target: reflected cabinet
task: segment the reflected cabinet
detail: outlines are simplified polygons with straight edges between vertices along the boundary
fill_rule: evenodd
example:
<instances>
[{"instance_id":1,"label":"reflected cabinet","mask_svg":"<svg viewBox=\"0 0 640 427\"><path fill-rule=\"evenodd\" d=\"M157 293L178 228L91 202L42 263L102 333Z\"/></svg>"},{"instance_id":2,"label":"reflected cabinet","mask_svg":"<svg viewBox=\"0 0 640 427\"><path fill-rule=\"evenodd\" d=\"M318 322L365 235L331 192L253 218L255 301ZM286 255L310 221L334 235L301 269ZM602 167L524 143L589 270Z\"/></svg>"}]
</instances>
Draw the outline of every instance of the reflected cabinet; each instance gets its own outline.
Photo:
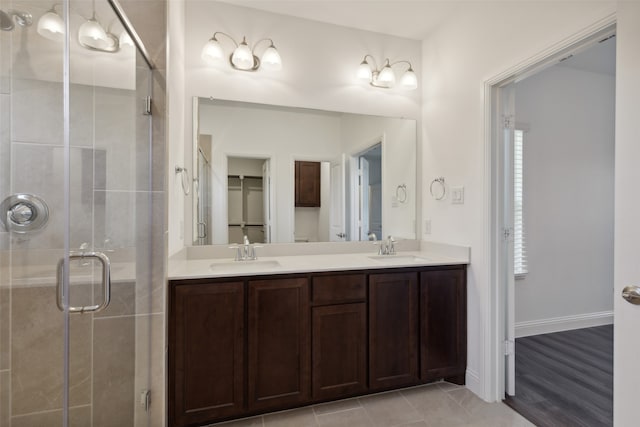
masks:
<instances>
[{"instance_id":1,"label":"reflected cabinet","mask_svg":"<svg viewBox=\"0 0 640 427\"><path fill-rule=\"evenodd\" d=\"M444 379L464 385L466 365L466 265L331 272L170 281L169 306L169 426L197 426L235 418Z\"/></svg>"}]
</instances>

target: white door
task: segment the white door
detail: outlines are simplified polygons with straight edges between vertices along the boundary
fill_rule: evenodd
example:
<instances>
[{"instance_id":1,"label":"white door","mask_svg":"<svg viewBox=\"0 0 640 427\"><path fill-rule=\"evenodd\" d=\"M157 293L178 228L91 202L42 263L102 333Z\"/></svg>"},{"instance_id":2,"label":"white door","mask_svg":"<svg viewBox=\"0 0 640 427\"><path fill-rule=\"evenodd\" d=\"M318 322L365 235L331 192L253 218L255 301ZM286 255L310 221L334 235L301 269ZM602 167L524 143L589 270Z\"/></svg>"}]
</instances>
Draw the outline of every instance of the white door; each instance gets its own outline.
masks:
<instances>
[{"instance_id":1,"label":"white door","mask_svg":"<svg viewBox=\"0 0 640 427\"><path fill-rule=\"evenodd\" d=\"M268 159L263 162L262 170L263 182L262 180L263 188L263 213L264 243L271 243L271 212L270 208L271 188L270 163Z\"/></svg>"},{"instance_id":2,"label":"white door","mask_svg":"<svg viewBox=\"0 0 640 427\"><path fill-rule=\"evenodd\" d=\"M640 358L640 305L632 305L621 297L624 286L640 286L640 199L637 194L640 181L640 129L638 125L638 108L637 103L640 98L640 52L637 45L640 38L640 2L619 1L617 13L616 111L615 179L614 282L614 425L622 427L639 425L638 414L638 384L640 380L638 365Z\"/></svg>"},{"instance_id":3,"label":"white door","mask_svg":"<svg viewBox=\"0 0 640 427\"><path fill-rule=\"evenodd\" d=\"M330 241L344 241L346 237L345 228L345 167L346 165L344 153L339 159L331 162L330 183Z\"/></svg>"},{"instance_id":4,"label":"white door","mask_svg":"<svg viewBox=\"0 0 640 427\"><path fill-rule=\"evenodd\" d=\"M514 259L514 159L513 152L515 121L515 86L513 82L499 89L498 121L500 121L496 127L500 133L500 146L498 151L500 156L500 176L498 180L503 188L498 192L502 195L501 226L498 231L502 234L499 238L502 254L500 258L505 264L499 269L504 275L500 279L504 285L504 299L502 303L506 305L505 320L506 329L504 333L505 337L505 365L506 394L515 396L515 292Z\"/></svg>"},{"instance_id":5,"label":"white door","mask_svg":"<svg viewBox=\"0 0 640 427\"><path fill-rule=\"evenodd\" d=\"M368 235L370 231L370 196L369 173L369 161L363 156L359 157L360 169L359 173L360 179L359 183L360 199L360 233L359 240L364 241L368 240Z\"/></svg>"}]
</instances>

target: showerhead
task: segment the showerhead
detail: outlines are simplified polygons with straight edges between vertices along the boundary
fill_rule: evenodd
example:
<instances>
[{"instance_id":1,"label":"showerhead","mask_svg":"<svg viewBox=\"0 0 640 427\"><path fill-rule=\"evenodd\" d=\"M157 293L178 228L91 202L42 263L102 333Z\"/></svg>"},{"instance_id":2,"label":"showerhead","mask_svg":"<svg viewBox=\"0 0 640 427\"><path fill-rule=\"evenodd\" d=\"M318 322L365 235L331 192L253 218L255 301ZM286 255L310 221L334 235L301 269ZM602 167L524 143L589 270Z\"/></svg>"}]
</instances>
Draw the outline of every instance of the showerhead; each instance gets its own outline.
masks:
<instances>
[{"instance_id":1,"label":"showerhead","mask_svg":"<svg viewBox=\"0 0 640 427\"><path fill-rule=\"evenodd\" d=\"M13 10L9 10L9 13L0 10L0 30L7 31L12 31L15 27L14 22L22 27L26 27L31 26L33 22L33 18L31 14L27 12Z\"/></svg>"},{"instance_id":2,"label":"showerhead","mask_svg":"<svg viewBox=\"0 0 640 427\"><path fill-rule=\"evenodd\" d=\"M14 23L12 17L4 11L0 10L0 30L5 31L10 31L14 29Z\"/></svg>"}]
</instances>

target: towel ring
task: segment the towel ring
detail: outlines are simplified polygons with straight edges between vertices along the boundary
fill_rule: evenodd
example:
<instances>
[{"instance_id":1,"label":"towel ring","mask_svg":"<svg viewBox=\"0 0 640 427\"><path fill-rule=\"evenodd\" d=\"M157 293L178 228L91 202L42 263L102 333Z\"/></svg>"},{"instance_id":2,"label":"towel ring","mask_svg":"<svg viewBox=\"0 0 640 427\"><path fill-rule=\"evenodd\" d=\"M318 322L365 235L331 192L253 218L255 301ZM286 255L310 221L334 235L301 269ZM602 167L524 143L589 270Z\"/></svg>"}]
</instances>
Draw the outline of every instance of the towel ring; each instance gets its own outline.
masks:
<instances>
[{"instance_id":1,"label":"towel ring","mask_svg":"<svg viewBox=\"0 0 640 427\"><path fill-rule=\"evenodd\" d=\"M396 188L396 200L400 203L405 203L407 200L407 188L406 184L401 184L403 185L398 185Z\"/></svg>"},{"instance_id":2,"label":"towel ring","mask_svg":"<svg viewBox=\"0 0 640 427\"><path fill-rule=\"evenodd\" d=\"M431 196L435 198L435 200L441 200L445 197L446 193L445 178L443 177L438 177L431 182L430 187L430 192ZM436 187L435 192L434 189L434 184L437 184L435 183L440 184ZM440 189L437 188L438 187L440 187Z\"/></svg>"},{"instance_id":3,"label":"towel ring","mask_svg":"<svg viewBox=\"0 0 640 427\"><path fill-rule=\"evenodd\" d=\"M183 191L185 195L185 196L190 194L191 189L190 182L189 173L187 168L176 166L175 169L175 173L177 174L181 174L181 182Z\"/></svg>"}]
</instances>

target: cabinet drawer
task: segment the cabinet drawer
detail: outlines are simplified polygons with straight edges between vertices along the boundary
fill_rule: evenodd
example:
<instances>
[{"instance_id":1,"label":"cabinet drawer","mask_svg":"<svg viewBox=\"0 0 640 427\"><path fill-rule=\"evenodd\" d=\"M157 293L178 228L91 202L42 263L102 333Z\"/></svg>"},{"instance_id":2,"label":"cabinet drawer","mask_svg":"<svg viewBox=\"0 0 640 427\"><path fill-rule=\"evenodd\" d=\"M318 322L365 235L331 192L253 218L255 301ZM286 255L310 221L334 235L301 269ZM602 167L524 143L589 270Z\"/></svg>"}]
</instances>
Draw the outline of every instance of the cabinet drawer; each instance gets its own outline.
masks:
<instances>
[{"instance_id":1,"label":"cabinet drawer","mask_svg":"<svg viewBox=\"0 0 640 427\"><path fill-rule=\"evenodd\" d=\"M366 297L366 278L365 274L342 274L338 275L314 276L312 279L312 301L314 305L339 303L360 301L364 301Z\"/></svg>"}]
</instances>

